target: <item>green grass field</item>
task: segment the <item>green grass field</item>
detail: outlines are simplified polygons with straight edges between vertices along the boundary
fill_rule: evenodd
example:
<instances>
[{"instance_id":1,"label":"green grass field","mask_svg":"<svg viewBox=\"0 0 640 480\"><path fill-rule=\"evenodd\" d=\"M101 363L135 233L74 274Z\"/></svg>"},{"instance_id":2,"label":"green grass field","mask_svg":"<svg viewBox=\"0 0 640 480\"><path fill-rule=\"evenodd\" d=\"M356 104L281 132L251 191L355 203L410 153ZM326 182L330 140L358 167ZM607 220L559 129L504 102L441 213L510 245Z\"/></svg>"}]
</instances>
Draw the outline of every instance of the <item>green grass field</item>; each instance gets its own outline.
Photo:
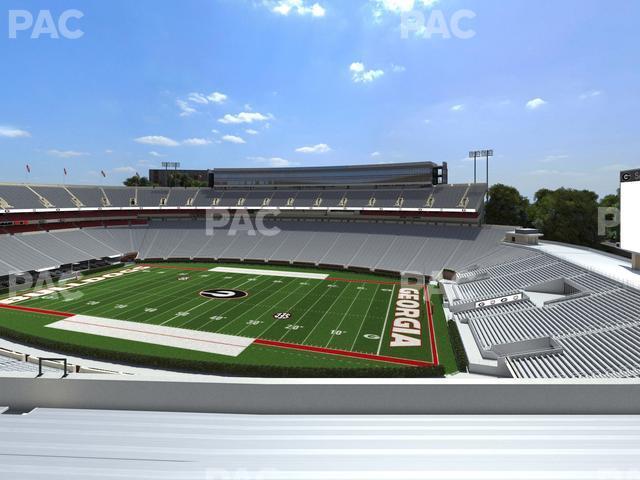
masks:
<instances>
[{"instance_id":1,"label":"green grass field","mask_svg":"<svg viewBox=\"0 0 640 480\"><path fill-rule=\"evenodd\" d=\"M13 304L19 308L36 309L183 329L192 332L205 332L257 339L237 357L232 357L99 335L72 332L46 327L58 319L41 313L0 309L0 327L27 334L31 337L98 348L124 354L128 352L187 360L292 367L364 368L384 368L441 363L449 374L456 370L438 297L434 294L434 315L431 321L421 294L421 329L419 346L391 347L391 332L400 286L395 279L365 274L272 266L228 265L237 268L280 270L329 274L330 279L314 279L274 276L267 274L213 272L209 270L224 264L162 264L140 271ZM247 296L233 299L205 298L200 292L216 289L246 292ZM189 280L179 280L179 276L188 276ZM438 346L436 354L432 351L434 344Z\"/></svg>"}]
</instances>

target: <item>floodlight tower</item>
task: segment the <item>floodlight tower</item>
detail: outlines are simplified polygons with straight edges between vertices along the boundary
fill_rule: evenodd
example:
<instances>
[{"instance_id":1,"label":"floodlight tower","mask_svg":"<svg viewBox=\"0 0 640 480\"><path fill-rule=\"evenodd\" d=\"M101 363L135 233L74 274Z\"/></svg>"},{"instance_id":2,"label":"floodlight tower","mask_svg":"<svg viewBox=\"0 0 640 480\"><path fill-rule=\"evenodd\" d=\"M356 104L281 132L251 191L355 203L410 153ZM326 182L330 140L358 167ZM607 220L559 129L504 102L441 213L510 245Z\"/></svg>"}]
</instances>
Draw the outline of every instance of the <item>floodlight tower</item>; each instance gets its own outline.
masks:
<instances>
[{"instance_id":1,"label":"floodlight tower","mask_svg":"<svg viewBox=\"0 0 640 480\"><path fill-rule=\"evenodd\" d=\"M162 167L164 167L166 172L166 177L168 181L168 169L173 167L174 171L173 179L175 179L175 173L180 166L181 166L180 162L162 162ZM169 187L174 186L172 185L168 185Z\"/></svg>"},{"instance_id":2,"label":"floodlight tower","mask_svg":"<svg viewBox=\"0 0 640 480\"><path fill-rule=\"evenodd\" d=\"M486 157L486 177L487 189L489 186L489 158L494 156L494 152L493 149L489 149L485 150L478 150L469 152L469 158L473 158L474 162L474 183L477 183L477 159L482 157Z\"/></svg>"}]
</instances>

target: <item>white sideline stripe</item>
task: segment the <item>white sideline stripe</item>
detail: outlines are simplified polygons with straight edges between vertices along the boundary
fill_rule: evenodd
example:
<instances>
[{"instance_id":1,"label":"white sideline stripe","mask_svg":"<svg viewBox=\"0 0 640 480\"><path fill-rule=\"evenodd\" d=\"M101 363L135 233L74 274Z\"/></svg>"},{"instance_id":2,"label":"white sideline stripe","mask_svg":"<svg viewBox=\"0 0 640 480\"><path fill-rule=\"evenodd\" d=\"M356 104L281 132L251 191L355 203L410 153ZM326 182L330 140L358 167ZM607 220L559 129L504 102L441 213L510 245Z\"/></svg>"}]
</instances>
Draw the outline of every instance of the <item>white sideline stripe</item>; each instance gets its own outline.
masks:
<instances>
[{"instance_id":1,"label":"white sideline stripe","mask_svg":"<svg viewBox=\"0 0 640 480\"><path fill-rule=\"evenodd\" d=\"M140 342L235 357L239 355L256 340L251 338L212 333L179 328L154 325L91 316L77 315L47 325L47 327L62 330Z\"/></svg>"},{"instance_id":2,"label":"white sideline stripe","mask_svg":"<svg viewBox=\"0 0 640 480\"><path fill-rule=\"evenodd\" d=\"M323 280L330 276L327 274L310 273L289 271L258 269L253 269L229 267L217 267L209 270L213 272L230 273L256 275L262 275L280 277L300 278L307 279L314 279Z\"/></svg>"}]
</instances>

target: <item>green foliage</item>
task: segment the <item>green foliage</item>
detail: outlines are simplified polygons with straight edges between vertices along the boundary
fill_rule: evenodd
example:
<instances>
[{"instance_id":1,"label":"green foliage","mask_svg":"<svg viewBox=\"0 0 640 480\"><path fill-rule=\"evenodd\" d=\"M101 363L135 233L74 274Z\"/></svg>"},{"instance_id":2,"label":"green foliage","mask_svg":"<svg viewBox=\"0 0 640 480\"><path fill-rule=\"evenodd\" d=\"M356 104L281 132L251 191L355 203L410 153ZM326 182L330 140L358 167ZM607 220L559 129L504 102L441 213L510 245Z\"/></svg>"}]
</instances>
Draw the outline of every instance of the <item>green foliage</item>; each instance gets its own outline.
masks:
<instances>
[{"instance_id":1,"label":"green foliage","mask_svg":"<svg viewBox=\"0 0 640 480\"><path fill-rule=\"evenodd\" d=\"M180 173L169 173L169 187L205 187L207 186L206 182L199 181L188 175Z\"/></svg>"},{"instance_id":2,"label":"green foliage","mask_svg":"<svg viewBox=\"0 0 640 480\"><path fill-rule=\"evenodd\" d=\"M529 200L520 194L518 190L512 187L501 184L496 184L491 187L489 191L490 198L485 207L486 217L486 223L496 225L523 226L527 225L527 211L529 207Z\"/></svg>"},{"instance_id":3,"label":"green foliage","mask_svg":"<svg viewBox=\"0 0 640 480\"><path fill-rule=\"evenodd\" d=\"M139 176L141 175L137 174L127 179L122 183L126 186L135 187L143 187L152 186L152 185L148 178L144 176Z\"/></svg>"},{"instance_id":4,"label":"green foliage","mask_svg":"<svg viewBox=\"0 0 640 480\"><path fill-rule=\"evenodd\" d=\"M468 359L457 325L454 320L449 320L448 325L450 342L453 349L458 370L462 372L466 372L469 364Z\"/></svg>"},{"instance_id":5,"label":"green foliage","mask_svg":"<svg viewBox=\"0 0 640 480\"><path fill-rule=\"evenodd\" d=\"M592 191L561 188L554 191L543 189L537 192L535 196L535 202L529 209L529 218L532 225L542 231L545 239L578 245L591 246L597 246L598 242L597 227L598 205L598 195Z\"/></svg>"}]
</instances>

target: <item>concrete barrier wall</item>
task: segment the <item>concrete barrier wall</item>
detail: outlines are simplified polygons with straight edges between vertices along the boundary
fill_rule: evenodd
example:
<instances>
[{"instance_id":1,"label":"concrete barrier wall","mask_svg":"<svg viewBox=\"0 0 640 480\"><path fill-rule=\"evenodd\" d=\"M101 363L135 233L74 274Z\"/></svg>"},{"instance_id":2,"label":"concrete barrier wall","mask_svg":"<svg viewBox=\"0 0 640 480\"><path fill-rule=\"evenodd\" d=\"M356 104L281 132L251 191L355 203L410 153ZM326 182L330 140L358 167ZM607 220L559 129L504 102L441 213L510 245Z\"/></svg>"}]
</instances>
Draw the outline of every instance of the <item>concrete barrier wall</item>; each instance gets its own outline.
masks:
<instances>
[{"instance_id":1,"label":"concrete barrier wall","mask_svg":"<svg viewBox=\"0 0 640 480\"><path fill-rule=\"evenodd\" d=\"M505 380L487 381L437 380L335 380L325 381L311 380L221 379L217 382L156 381L91 379L70 377L65 379L0 378L0 405L22 410L29 410L36 407L234 413L269 414L640 414L640 382L634 380L594 381L539 381Z\"/></svg>"}]
</instances>

